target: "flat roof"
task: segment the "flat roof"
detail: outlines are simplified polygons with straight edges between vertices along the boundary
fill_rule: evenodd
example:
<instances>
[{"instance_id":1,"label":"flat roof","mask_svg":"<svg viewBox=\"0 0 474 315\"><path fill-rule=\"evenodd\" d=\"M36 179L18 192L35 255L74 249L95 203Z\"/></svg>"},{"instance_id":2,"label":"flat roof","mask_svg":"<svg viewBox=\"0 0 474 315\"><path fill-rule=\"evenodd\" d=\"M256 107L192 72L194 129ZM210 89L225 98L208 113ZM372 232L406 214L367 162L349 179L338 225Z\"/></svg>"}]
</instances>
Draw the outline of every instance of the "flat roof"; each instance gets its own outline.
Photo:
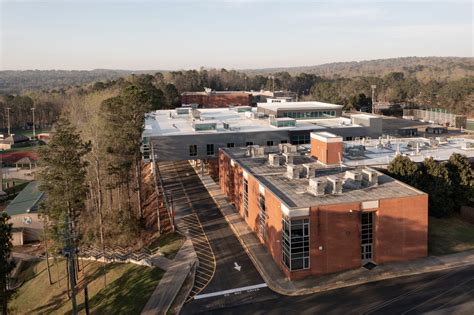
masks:
<instances>
[{"instance_id":1,"label":"flat roof","mask_svg":"<svg viewBox=\"0 0 474 315\"><path fill-rule=\"evenodd\" d=\"M193 127L193 121L188 114L177 114L175 110L158 110L145 114L145 124L143 137L153 137L179 135L193 135L211 133L231 133L252 132L286 130L319 130L323 131L329 128L357 128L362 126L355 124L351 124L350 119L341 117L324 119L308 119L300 120L296 119L296 126L276 127L271 125L268 118L252 118L246 116L248 112L238 112L229 108L199 109L201 119L194 122L205 123L210 122L217 123L217 130L199 131L195 131ZM224 129L223 123L229 124L231 129ZM252 112L257 112L256 108L252 106Z\"/></svg>"},{"instance_id":2,"label":"flat roof","mask_svg":"<svg viewBox=\"0 0 474 315\"><path fill-rule=\"evenodd\" d=\"M334 134L327 132L315 132L314 134L321 137L328 138L339 138L341 137Z\"/></svg>"},{"instance_id":3,"label":"flat roof","mask_svg":"<svg viewBox=\"0 0 474 315\"><path fill-rule=\"evenodd\" d=\"M295 110L328 109L342 109L344 105L339 105L333 104L314 101L308 101L304 102L293 102L261 103L257 103L258 107L273 111L284 110Z\"/></svg>"},{"instance_id":4,"label":"flat roof","mask_svg":"<svg viewBox=\"0 0 474 315\"><path fill-rule=\"evenodd\" d=\"M256 178L256 180L268 189L274 194L289 208L307 208L313 206L346 203L350 203L412 196L424 194L420 191L396 180L382 173L378 172L378 185L367 187L355 187L349 182L344 182L343 187L343 192L340 194L332 194L328 193L320 196L315 196L307 191L309 184L309 179L305 178L293 179L286 177L286 165L276 166L270 166L268 163L268 153L279 153L279 147L265 147L265 156L256 158L246 156L247 148L222 148L228 155L232 159L246 171ZM328 176L344 179L346 170L363 170L367 167L353 167L333 166L329 167L318 162L316 170L316 178L326 179ZM300 147L298 151L299 155L294 156L293 160L293 164L298 165L317 162L315 159L306 154L308 151Z\"/></svg>"},{"instance_id":5,"label":"flat roof","mask_svg":"<svg viewBox=\"0 0 474 315\"><path fill-rule=\"evenodd\" d=\"M381 118L381 116L370 114L364 113L360 113L362 114L350 114L350 117L363 118L369 119L374 118Z\"/></svg>"},{"instance_id":6,"label":"flat roof","mask_svg":"<svg viewBox=\"0 0 474 315\"><path fill-rule=\"evenodd\" d=\"M453 137L444 139L447 141L441 141L436 147L430 144L431 139L421 137L413 138L386 138L381 141L377 139L353 141L344 141L344 148L363 145L365 148L364 156L360 157L352 157L345 153L343 155L343 163L348 166L373 165L385 165L390 163L396 156L398 151L399 153L409 157L413 162L422 162L427 158L432 157L436 160L441 161L446 161L454 153L458 153L466 156L470 159L474 159L474 150L466 150L462 148L465 142L474 143L474 140L465 138L457 138ZM419 143L417 153L416 143ZM416 144L412 147L410 144ZM390 145L387 144L390 140Z\"/></svg>"}]
</instances>

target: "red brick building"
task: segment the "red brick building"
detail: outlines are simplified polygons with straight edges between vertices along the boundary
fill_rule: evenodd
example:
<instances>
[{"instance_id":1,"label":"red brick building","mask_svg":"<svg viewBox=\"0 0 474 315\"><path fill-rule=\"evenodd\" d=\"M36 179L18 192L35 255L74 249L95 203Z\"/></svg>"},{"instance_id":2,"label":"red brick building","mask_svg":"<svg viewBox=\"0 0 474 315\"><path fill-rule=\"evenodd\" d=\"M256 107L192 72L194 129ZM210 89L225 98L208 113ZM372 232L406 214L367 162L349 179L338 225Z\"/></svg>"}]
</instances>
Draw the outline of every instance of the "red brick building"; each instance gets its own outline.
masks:
<instances>
[{"instance_id":1,"label":"red brick building","mask_svg":"<svg viewBox=\"0 0 474 315\"><path fill-rule=\"evenodd\" d=\"M203 92L185 92L181 94L181 102L183 105L198 104L200 108L216 108L234 106L251 106L252 102L252 94L248 92L238 91L215 91L207 90Z\"/></svg>"},{"instance_id":2,"label":"red brick building","mask_svg":"<svg viewBox=\"0 0 474 315\"><path fill-rule=\"evenodd\" d=\"M326 146L328 151L311 149L310 153L299 150L294 146L284 144L277 147L224 148L219 151L219 179L221 188L250 227L256 234L285 274L291 279L300 279L310 275L321 275L360 267L369 261L378 264L416 259L427 255L428 209L428 195L381 173L369 168L350 168L339 165L328 165L320 160L325 160L331 164L335 161L339 147L335 136L327 133L312 134L312 146L319 145Z\"/></svg>"}]
</instances>

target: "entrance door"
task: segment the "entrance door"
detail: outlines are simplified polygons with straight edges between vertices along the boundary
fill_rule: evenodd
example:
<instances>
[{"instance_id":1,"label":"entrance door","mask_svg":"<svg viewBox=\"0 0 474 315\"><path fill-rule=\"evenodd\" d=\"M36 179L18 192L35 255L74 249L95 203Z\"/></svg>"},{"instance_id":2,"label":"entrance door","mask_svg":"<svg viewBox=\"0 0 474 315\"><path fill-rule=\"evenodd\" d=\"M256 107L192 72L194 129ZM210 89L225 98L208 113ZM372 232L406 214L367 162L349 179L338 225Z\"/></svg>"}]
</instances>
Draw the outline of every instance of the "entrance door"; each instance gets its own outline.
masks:
<instances>
[{"instance_id":1,"label":"entrance door","mask_svg":"<svg viewBox=\"0 0 474 315\"><path fill-rule=\"evenodd\" d=\"M372 261L373 255L373 212L363 212L361 216L361 254L362 264Z\"/></svg>"}]
</instances>

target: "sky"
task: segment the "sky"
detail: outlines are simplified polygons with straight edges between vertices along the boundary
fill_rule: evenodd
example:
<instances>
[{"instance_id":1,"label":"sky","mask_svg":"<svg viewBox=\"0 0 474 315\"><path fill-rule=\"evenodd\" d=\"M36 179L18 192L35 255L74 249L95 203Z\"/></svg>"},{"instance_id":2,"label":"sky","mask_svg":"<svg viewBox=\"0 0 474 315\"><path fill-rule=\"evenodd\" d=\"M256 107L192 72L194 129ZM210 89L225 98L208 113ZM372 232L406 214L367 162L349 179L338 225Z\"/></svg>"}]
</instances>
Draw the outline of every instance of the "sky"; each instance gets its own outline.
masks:
<instances>
[{"instance_id":1,"label":"sky","mask_svg":"<svg viewBox=\"0 0 474 315\"><path fill-rule=\"evenodd\" d=\"M434 1L382 0L287 1L255 0L174 0L162 1L58 0L42 1L0 0L0 70L53 69L76 70L109 69L148 70L168 70L205 68L249 69L277 67L306 66L333 62L366 60L408 56L452 56L473 57L473 0Z\"/></svg>"}]
</instances>

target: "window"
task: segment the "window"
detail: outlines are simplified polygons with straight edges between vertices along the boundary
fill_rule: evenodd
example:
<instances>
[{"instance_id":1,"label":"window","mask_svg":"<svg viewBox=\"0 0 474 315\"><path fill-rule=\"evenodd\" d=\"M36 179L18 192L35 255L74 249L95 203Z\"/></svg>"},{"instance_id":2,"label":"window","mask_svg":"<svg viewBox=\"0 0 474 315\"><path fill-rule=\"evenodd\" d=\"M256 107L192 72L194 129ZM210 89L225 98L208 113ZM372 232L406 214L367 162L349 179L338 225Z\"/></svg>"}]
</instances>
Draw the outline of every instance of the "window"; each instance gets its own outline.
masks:
<instances>
[{"instance_id":1,"label":"window","mask_svg":"<svg viewBox=\"0 0 474 315\"><path fill-rule=\"evenodd\" d=\"M207 144L207 154L208 156L213 155L215 154L214 149L214 144Z\"/></svg>"},{"instance_id":2,"label":"window","mask_svg":"<svg viewBox=\"0 0 474 315\"><path fill-rule=\"evenodd\" d=\"M274 142L270 140L271 141L267 141L267 146L273 146L274 144Z\"/></svg>"},{"instance_id":3,"label":"window","mask_svg":"<svg viewBox=\"0 0 474 315\"><path fill-rule=\"evenodd\" d=\"M197 145L190 145L189 148L189 155L192 156L197 156Z\"/></svg>"},{"instance_id":4,"label":"window","mask_svg":"<svg viewBox=\"0 0 474 315\"><path fill-rule=\"evenodd\" d=\"M265 199L264 195L261 193L260 192L259 199L259 218L260 232L263 239L267 238L266 237L266 216Z\"/></svg>"},{"instance_id":5,"label":"window","mask_svg":"<svg viewBox=\"0 0 474 315\"><path fill-rule=\"evenodd\" d=\"M284 216L282 222L283 227L282 232L282 243L283 261L290 271L308 269L310 265L309 258L309 219L290 220L288 217Z\"/></svg>"},{"instance_id":6,"label":"window","mask_svg":"<svg viewBox=\"0 0 474 315\"><path fill-rule=\"evenodd\" d=\"M244 178L244 211L245 217L248 217L248 183L247 179Z\"/></svg>"},{"instance_id":7,"label":"window","mask_svg":"<svg viewBox=\"0 0 474 315\"><path fill-rule=\"evenodd\" d=\"M279 127L292 127L296 126L296 121L294 120L283 120L285 121L277 120L272 120L271 123L272 126Z\"/></svg>"},{"instance_id":8,"label":"window","mask_svg":"<svg viewBox=\"0 0 474 315\"><path fill-rule=\"evenodd\" d=\"M280 140L282 141L279 143L284 144L288 143L288 140Z\"/></svg>"},{"instance_id":9,"label":"window","mask_svg":"<svg viewBox=\"0 0 474 315\"><path fill-rule=\"evenodd\" d=\"M361 214L361 258L363 262L372 261L373 245L373 212L366 212Z\"/></svg>"},{"instance_id":10,"label":"window","mask_svg":"<svg viewBox=\"0 0 474 315\"><path fill-rule=\"evenodd\" d=\"M310 142L310 134L306 134L304 135L292 135L291 138L291 144L296 145L305 144L309 144Z\"/></svg>"},{"instance_id":11,"label":"window","mask_svg":"<svg viewBox=\"0 0 474 315\"><path fill-rule=\"evenodd\" d=\"M309 119L320 118L335 117L337 112L333 111L305 111L303 112L283 112L280 117L287 117L297 119Z\"/></svg>"},{"instance_id":12,"label":"window","mask_svg":"<svg viewBox=\"0 0 474 315\"><path fill-rule=\"evenodd\" d=\"M249 141L250 142L246 142L246 146L250 146L254 144L253 142Z\"/></svg>"},{"instance_id":13,"label":"window","mask_svg":"<svg viewBox=\"0 0 474 315\"><path fill-rule=\"evenodd\" d=\"M227 147L229 148L233 148L235 146L234 143L227 143Z\"/></svg>"}]
</instances>

